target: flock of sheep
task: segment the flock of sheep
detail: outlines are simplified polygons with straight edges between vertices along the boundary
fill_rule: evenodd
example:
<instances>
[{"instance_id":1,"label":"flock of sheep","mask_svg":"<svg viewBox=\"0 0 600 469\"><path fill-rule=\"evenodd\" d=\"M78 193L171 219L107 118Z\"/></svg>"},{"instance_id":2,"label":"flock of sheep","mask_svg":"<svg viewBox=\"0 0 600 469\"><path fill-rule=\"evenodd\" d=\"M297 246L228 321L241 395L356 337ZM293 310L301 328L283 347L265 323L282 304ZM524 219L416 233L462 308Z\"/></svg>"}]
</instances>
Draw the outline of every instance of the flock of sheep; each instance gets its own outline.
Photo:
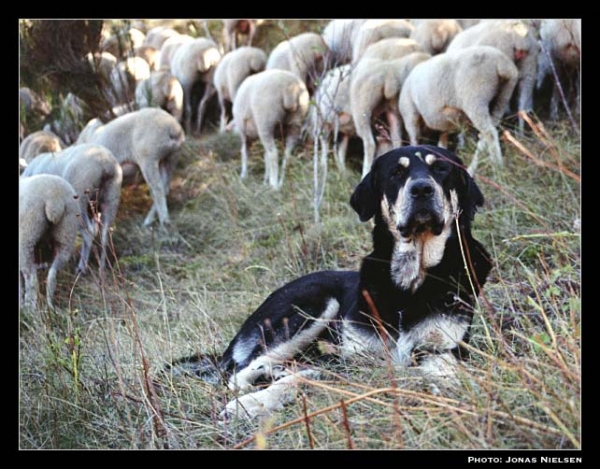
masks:
<instances>
[{"instance_id":1,"label":"flock of sheep","mask_svg":"<svg viewBox=\"0 0 600 469\"><path fill-rule=\"evenodd\" d=\"M20 269L24 285L24 307L37 307L37 248L42 241L49 243L51 256L46 287L46 303L52 308L57 273L73 254L78 231L83 242L77 272L85 273L94 239L100 234L100 269L104 265L109 230L117 213L124 176L137 166L149 188L154 202L143 223L150 226L157 217L162 226L170 223L167 201L174 160L187 135L198 136L205 125L208 103L216 96L220 109L218 132L236 131L241 137L241 177L248 177L248 147L258 139L265 150L265 183L276 189L282 187L287 163L296 144L310 128L317 150L325 161L333 142L336 165L343 169L350 138L361 138L364 150L362 174L366 175L374 158L392 146L401 146L403 129L410 144L419 144L425 132L439 132L439 146L448 146L448 135L460 131L467 122L479 132L479 141L468 171L475 172L479 155L484 153L500 166L502 159L497 127L515 99L517 110L532 111L535 91L548 76L569 70L580 73L581 20L414 20L394 19L376 20L331 20L321 33L305 32L282 41L268 54L251 43L261 20L224 20L222 44L209 37L193 37L162 26L143 32L132 27L124 33L131 48L125 55L118 34L105 38L101 53L86 58L111 86L105 91L117 117L106 124L94 117L80 132L73 132L64 121L52 122L42 130L22 134L20 153L21 176L19 189ZM33 112L44 107L29 89L20 89L23 112ZM561 89L554 85L550 105L550 116L557 117ZM82 115L76 97L70 94L63 104L71 107L70 115ZM280 164L277 137L283 137L283 156ZM574 109L579 109L580 96L577 78Z\"/></svg>"}]
</instances>

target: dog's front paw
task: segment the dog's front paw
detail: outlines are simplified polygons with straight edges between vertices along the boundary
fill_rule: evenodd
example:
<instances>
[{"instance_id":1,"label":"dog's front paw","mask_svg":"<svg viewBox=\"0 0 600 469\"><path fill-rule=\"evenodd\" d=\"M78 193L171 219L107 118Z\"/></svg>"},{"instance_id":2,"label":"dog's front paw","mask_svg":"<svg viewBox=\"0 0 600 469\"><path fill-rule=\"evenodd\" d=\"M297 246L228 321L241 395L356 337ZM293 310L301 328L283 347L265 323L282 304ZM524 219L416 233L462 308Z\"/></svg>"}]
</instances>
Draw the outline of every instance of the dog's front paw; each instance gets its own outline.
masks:
<instances>
[{"instance_id":1,"label":"dog's front paw","mask_svg":"<svg viewBox=\"0 0 600 469\"><path fill-rule=\"evenodd\" d=\"M274 411L283 408L282 404L275 402L264 402L262 391L255 392L243 395L229 402L219 416L223 420L228 420L236 417L251 420L256 418L270 415Z\"/></svg>"}]
</instances>

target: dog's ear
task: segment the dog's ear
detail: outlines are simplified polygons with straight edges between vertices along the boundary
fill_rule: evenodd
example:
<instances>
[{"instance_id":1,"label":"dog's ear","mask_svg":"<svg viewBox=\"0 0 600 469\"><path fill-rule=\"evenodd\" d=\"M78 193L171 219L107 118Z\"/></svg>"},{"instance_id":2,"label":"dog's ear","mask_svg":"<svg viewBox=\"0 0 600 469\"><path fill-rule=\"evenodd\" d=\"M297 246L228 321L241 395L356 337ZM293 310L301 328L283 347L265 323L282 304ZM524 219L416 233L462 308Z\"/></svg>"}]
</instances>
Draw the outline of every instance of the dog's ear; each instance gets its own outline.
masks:
<instances>
[{"instance_id":1,"label":"dog's ear","mask_svg":"<svg viewBox=\"0 0 600 469\"><path fill-rule=\"evenodd\" d=\"M459 173L458 177L459 183L458 193L459 197L459 205L466 220L468 225L472 221L475 215L477 208L483 206L484 202L484 197L481 191L475 181L463 166L459 169Z\"/></svg>"},{"instance_id":2,"label":"dog's ear","mask_svg":"<svg viewBox=\"0 0 600 469\"><path fill-rule=\"evenodd\" d=\"M355 211L359 214L360 221L364 222L372 218L375 214L377 209L378 199L374 186L375 186L373 172L371 171L365 176L355 189L350 199L350 204Z\"/></svg>"}]
</instances>

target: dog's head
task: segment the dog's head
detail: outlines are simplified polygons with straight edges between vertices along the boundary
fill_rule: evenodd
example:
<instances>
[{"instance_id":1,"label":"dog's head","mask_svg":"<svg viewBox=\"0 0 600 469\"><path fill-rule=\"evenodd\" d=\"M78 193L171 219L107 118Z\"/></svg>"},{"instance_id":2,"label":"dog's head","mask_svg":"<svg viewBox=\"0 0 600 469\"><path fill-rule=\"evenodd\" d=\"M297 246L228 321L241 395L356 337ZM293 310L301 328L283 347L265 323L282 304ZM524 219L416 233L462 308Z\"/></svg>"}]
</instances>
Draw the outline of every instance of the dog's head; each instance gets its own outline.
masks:
<instances>
[{"instance_id":1,"label":"dog's head","mask_svg":"<svg viewBox=\"0 0 600 469\"><path fill-rule=\"evenodd\" d=\"M446 242L455 230L456 217L463 233L470 237L470 225L477 207L483 205L483 195L459 158L447 150L433 146L423 145L398 148L376 158L369 173L362 180L353 193L350 202L363 222L375 217L375 249L379 251L379 255L390 256L392 278L397 286L403 289L415 290L423 283L427 269L438 264L444 256Z\"/></svg>"},{"instance_id":2,"label":"dog's head","mask_svg":"<svg viewBox=\"0 0 600 469\"><path fill-rule=\"evenodd\" d=\"M484 203L483 195L459 158L448 150L430 145L400 147L376 158L370 171L356 188L351 197L350 204L359 215L361 221L367 221L378 213L387 218L388 214L393 218L394 228L400 237L406 238L427 230L435 235L439 235L447 223L447 216L454 217L459 211L461 224L469 227L477 208Z\"/></svg>"}]
</instances>

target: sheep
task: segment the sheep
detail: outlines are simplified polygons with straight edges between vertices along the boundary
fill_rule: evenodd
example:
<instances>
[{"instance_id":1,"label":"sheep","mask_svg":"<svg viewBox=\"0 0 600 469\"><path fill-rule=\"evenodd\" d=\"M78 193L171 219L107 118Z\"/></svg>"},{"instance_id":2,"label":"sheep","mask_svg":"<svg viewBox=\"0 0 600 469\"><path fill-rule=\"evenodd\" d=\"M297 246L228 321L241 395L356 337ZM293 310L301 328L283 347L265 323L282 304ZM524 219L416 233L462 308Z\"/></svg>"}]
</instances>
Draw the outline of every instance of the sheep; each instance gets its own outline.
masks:
<instances>
[{"instance_id":1,"label":"sheep","mask_svg":"<svg viewBox=\"0 0 600 469\"><path fill-rule=\"evenodd\" d=\"M36 92L27 87L21 87L19 90L19 97L20 113L19 120L22 127L20 133L20 137L23 138L30 132L32 128L38 127L39 123L45 119L50 114L51 110L50 104Z\"/></svg>"},{"instance_id":2,"label":"sheep","mask_svg":"<svg viewBox=\"0 0 600 469\"><path fill-rule=\"evenodd\" d=\"M241 45L251 46L258 25L262 23L262 20L250 19L223 19L223 38L225 45L225 53L232 51ZM245 41L238 44L238 35L241 37L245 37Z\"/></svg>"},{"instance_id":3,"label":"sheep","mask_svg":"<svg viewBox=\"0 0 600 469\"><path fill-rule=\"evenodd\" d=\"M420 52L415 52L395 60L381 60L364 58L359 61L352 75L350 86L350 102L352 117L356 130L356 134L362 139L364 153L362 173L363 177L369 172L373 159L376 155L377 145L372 130L372 126L382 129L384 138L388 132L393 146L401 146L401 123L398 102L400 92L404 82L411 71L418 64L429 59L431 55ZM378 121L381 115L386 122L388 127Z\"/></svg>"},{"instance_id":4,"label":"sheep","mask_svg":"<svg viewBox=\"0 0 600 469\"><path fill-rule=\"evenodd\" d=\"M233 105L234 127L241 137L242 141L241 153L242 157L241 177L245 178L247 174L248 146L251 141L259 138L265 150L265 181L269 183L272 188L279 189L283 183L286 165L292 150L300 135L303 123L307 113L309 101L309 94L305 84L301 79L290 71L275 69L263 71L248 77L244 80L237 91ZM275 140L275 131L280 131L285 140L285 146L281 169L281 178L278 177L278 152Z\"/></svg>"},{"instance_id":5,"label":"sheep","mask_svg":"<svg viewBox=\"0 0 600 469\"><path fill-rule=\"evenodd\" d=\"M169 37L163 42L159 51L158 66L159 69L165 68L170 69L172 60L177 50L184 44L192 41L195 39L193 37L185 34L178 34Z\"/></svg>"},{"instance_id":6,"label":"sheep","mask_svg":"<svg viewBox=\"0 0 600 469\"><path fill-rule=\"evenodd\" d=\"M175 118L162 109L150 107L127 113L105 124L91 121L87 126L96 126L95 130L86 131L85 127L76 143L94 143L103 145L112 151L118 162L123 166L131 162L139 168L152 194L153 204L144 221L145 226L151 225L157 214L161 225L169 225L170 221L166 200L168 193L176 153L181 147L185 140L183 129Z\"/></svg>"},{"instance_id":7,"label":"sheep","mask_svg":"<svg viewBox=\"0 0 600 469\"><path fill-rule=\"evenodd\" d=\"M308 32L299 34L281 42L270 52L265 69L278 69L290 71L300 78L305 84L310 94L312 95L316 87L315 81L327 67L328 56L329 50L321 35L313 32Z\"/></svg>"},{"instance_id":8,"label":"sheep","mask_svg":"<svg viewBox=\"0 0 600 469\"><path fill-rule=\"evenodd\" d=\"M580 102L580 79L581 57L581 19L542 19L539 29L540 38L543 49L539 55L538 64L537 89L541 88L545 78L552 73L552 66L554 66L559 81L564 83L560 86L564 89L570 74L574 82L575 97L577 114L579 114ZM550 119L554 120L558 119L559 88L558 83L553 83L550 104Z\"/></svg>"},{"instance_id":9,"label":"sheep","mask_svg":"<svg viewBox=\"0 0 600 469\"><path fill-rule=\"evenodd\" d=\"M149 46L139 46L134 49L134 56L139 57L143 59L147 62L149 66L151 71L159 70L159 50Z\"/></svg>"},{"instance_id":10,"label":"sheep","mask_svg":"<svg viewBox=\"0 0 600 469\"><path fill-rule=\"evenodd\" d=\"M102 41L100 47L102 51L112 53L115 57L122 58L127 57L129 51L134 49L142 45L145 38L145 34L137 28L130 28L124 31L121 31L115 34L111 34Z\"/></svg>"},{"instance_id":11,"label":"sheep","mask_svg":"<svg viewBox=\"0 0 600 469\"><path fill-rule=\"evenodd\" d=\"M512 20L484 20L456 35L447 48L448 52L472 46L485 45L496 47L507 55L517 66L519 73L519 77L516 92L518 92L518 109L528 112L533 108L533 91L537 75L537 63L540 46L533 33L533 29L522 21ZM522 132L524 128L524 119L519 116L519 131Z\"/></svg>"},{"instance_id":12,"label":"sheep","mask_svg":"<svg viewBox=\"0 0 600 469\"><path fill-rule=\"evenodd\" d=\"M342 65L351 62L352 58L352 43L357 31L366 20L364 19L334 19L329 22L322 31L322 36L332 55L332 66Z\"/></svg>"},{"instance_id":13,"label":"sheep","mask_svg":"<svg viewBox=\"0 0 600 469\"><path fill-rule=\"evenodd\" d=\"M329 135L333 133L334 143L340 133L342 136L342 140L335 154L335 160L339 170L344 170L347 150L349 141L356 133L350 103L350 88L352 64L344 64L327 72L319 83L314 95L315 106L311 106L309 113L310 121L319 134L318 139L321 145L322 161L326 161L329 150Z\"/></svg>"},{"instance_id":14,"label":"sheep","mask_svg":"<svg viewBox=\"0 0 600 469\"><path fill-rule=\"evenodd\" d=\"M125 103L129 103L134 100L135 89L138 83L143 80L148 79L150 75L150 67L146 61L140 57L131 57L118 63L112 71L110 77L113 95L111 102L113 105Z\"/></svg>"},{"instance_id":15,"label":"sheep","mask_svg":"<svg viewBox=\"0 0 600 469\"><path fill-rule=\"evenodd\" d=\"M29 134L21 143L19 149L19 158L20 168L24 169L32 159L41 153L52 152L58 152L63 148L64 144L56 134L50 131L45 130L41 130Z\"/></svg>"},{"instance_id":16,"label":"sheep","mask_svg":"<svg viewBox=\"0 0 600 469\"><path fill-rule=\"evenodd\" d=\"M115 68L118 61L116 57L112 54L106 51L93 54L91 52L86 55L86 58L92 67L93 70L99 73L105 83L109 83L112 70Z\"/></svg>"},{"instance_id":17,"label":"sheep","mask_svg":"<svg viewBox=\"0 0 600 469\"><path fill-rule=\"evenodd\" d=\"M71 146L61 151L54 153L42 153L31 160L23 172L21 177L26 177L41 174L50 174L62 177L70 183L77 194L81 218L80 229L82 240L80 260L76 272L82 274L86 272L94 238L101 233L101 253L99 265L100 269L104 268L109 231L115 219L119 205L122 182L122 169L112 152L102 145L92 144L80 144Z\"/></svg>"},{"instance_id":18,"label":"sheep","mask_svg":"<svg viewBox=\"0 0 600 469\"><path fill-rule=\"evenodd\" d=\"M48 307L53 308L57 274L69 260L75 251L77 234L79 226L79 207L76 200L77 194L71 185L61 177L50 175L40 175L19 179L19 298L25 308L34 310L37 306L38 288L37 270L42 264L36 254L40 248L49 248L52 257L46 283L46 300Z\"/></svg>"},{"instance_id":19,"label":"sheep","mask_svg":"<svg viewBox=\"0 0 600 469\"><path fill-rule=\"evenodd\" d=\"M427 52L414 39L404 38L387 38L376 42L367 47L362 56L361 59L368 59L391 60L397 59L414 52Z\"/></svg>"},{"instance_id":20,"label":"sheep","mask_svg":"<svg viewBox=\"0 0 600 469\"><path fill-rule=\"evenodd\" d=\"M250 75L264 70L267 62L267 55L263 50L255 47L243 46L225 54L215 69L214 78L214 85L216 89L220 108L220 132L225 132L227 124L227 108L231 106L234 100L236 92L243 80Z\"/></svg>"},{"instance_id":21,"label":"sheep","mask_svg":"<svg viewBox=\"0 0 600 469\"><path fill-rule=\"evenodd\" d=\"M168 69L160 69L162 70L152 72L149 78L140 81L136 87L135 98L138 108L151 107L159 107L170 113L178 122L182 122L183 112L183 89L180 83L171 73Z\"/></svg>"},{"instance_id":22,"label":"sheep","mask_svg":"<svg viewBox=\"0 0 600 469\"><path fill-rule=\"evenodd\" d=\"M353 40L352 47L352 63L357 63L368 46L382 39L393 37L403 37L408 38L415 27L409 21L401 19L381 19L379 20L371 19L364 22L359 28Z\"/></svg>"},{"instance_id":23,"label":"sheep","mask_svg":"<svg viewBox=\"0 0 600 469\"><path fill-rule=\"evenodd\" d=\"M69 92L64 99L61 97L58 107L57 118L44 125L44 130L53 132L64 142L69 145L75 142L84 124L84 117L86 104L74 94Z\"/></svg>"},{"instance_id":24,"label":"sheep","mask_svg":"<svg viewBox=\"0 0 600 469\"><path fill-rule=\"evenodd\" d=\"M426 53L434 55L444 52L454 37L463 30L459 22L453 19L425 19L414 22L414 29L409 38L416 40Z\"/></svg>"},{"instance_id":25,"label":"sheep","mask_svg":"<svg viewBox=\"0 0 600 469\"><path fill-rule=\"evenodd\" d=\"M142 47L150 47L154 49L159 51L165 41L169 38L180 34L177 31L171 28L163 26L157 26L148 30L142 43Z\"/></svg>"},{"instance_id":26,"label":"sheep","mask_svg":"<svg viewBox=\"0 0 600 469\"><path fill-rule=\"evenodd\" d=\"M467 29L481 22L483 20L479 19L457 19L457 21L463 30Z\"/></svg>"},{"instance_id":27,"label":"sheep","mask_svg":"<svg viewBox=\"0 0 600 469\"><path fill-rule=\"evenodd\" d=\"M518 79L518 68L502 51L490 46L476 46L438 54L416 66L404 82L399 100L399 110L411 144L416 145L420 137L420 127L423 123L427 128L442 132L439 145L447 147L447 133L459 130L459 127L467 118L480 133L478 145L469 168L469 173L474 174L478 161L479 154L483 148L487 149L497 164L502 166L502 156L496 127L505 113Z\"/></svg>"},{"instance_id":28,"label":"sheep","mask_svg":"<svg viewBox=\"0 0 600 469\"><path fill-rule=\"evenodd\" d=\"M173 74L181 83L184 94L184 112L186 129L188 133L192 132L192 88L200 81L204 86L204 91L198 105L195 130L196 136L200 133L208 102L216 92L213 82L214 71L221 58L221 54L216 43L208 38L200 37L191 41L183 43L176 51L171 64L171 70Z\"/></svg>"}]
</instances>

